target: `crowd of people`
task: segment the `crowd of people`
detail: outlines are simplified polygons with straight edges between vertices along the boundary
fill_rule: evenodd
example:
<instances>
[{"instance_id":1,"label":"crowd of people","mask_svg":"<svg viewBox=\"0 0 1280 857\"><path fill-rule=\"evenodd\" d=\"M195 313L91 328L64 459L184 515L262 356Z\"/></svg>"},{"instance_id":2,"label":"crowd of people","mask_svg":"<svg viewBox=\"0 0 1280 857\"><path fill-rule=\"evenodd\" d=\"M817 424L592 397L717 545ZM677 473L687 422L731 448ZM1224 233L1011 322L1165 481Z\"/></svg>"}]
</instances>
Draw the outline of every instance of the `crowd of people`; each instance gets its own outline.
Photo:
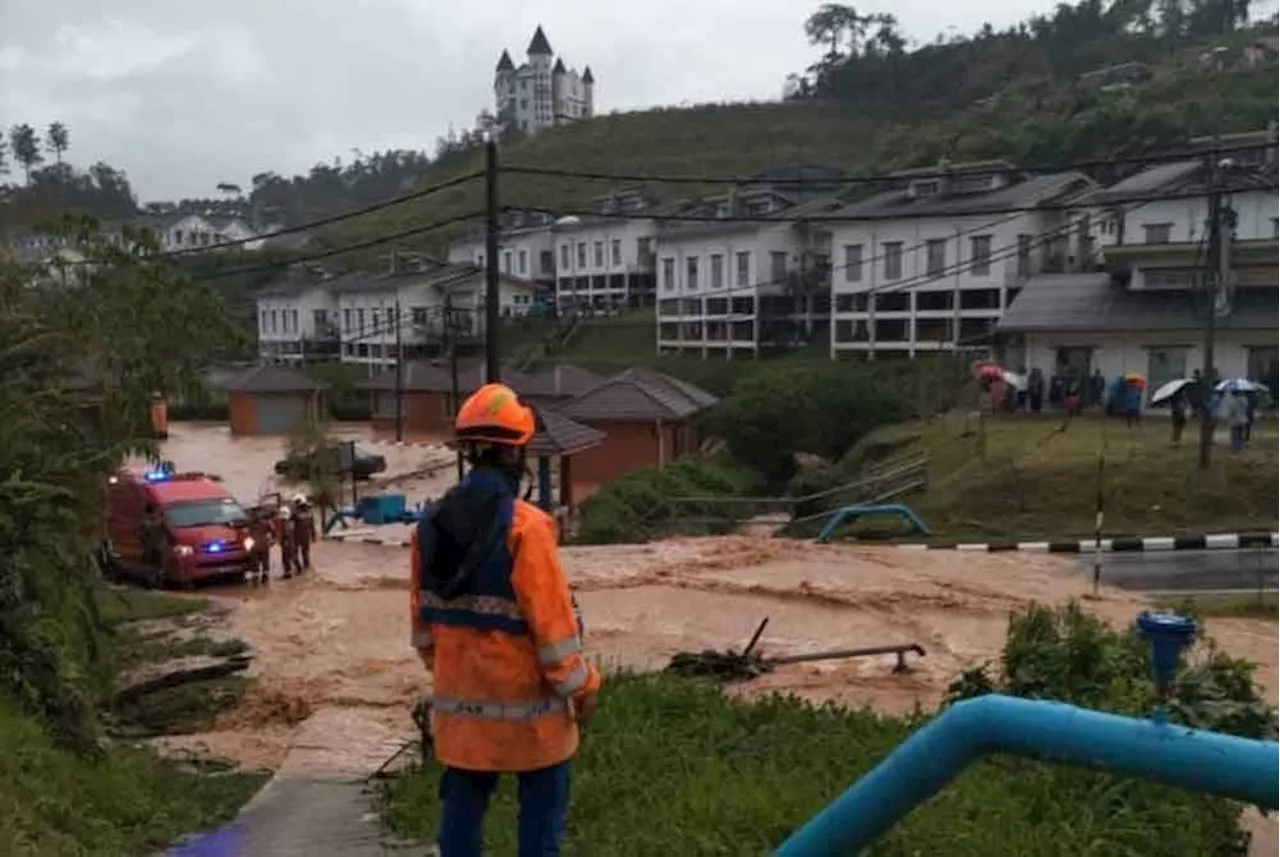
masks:
<instances>
[{"instance_id":1,"label":"crowd of people","mask_svg":"<svg viewBox=\"0 0 1280 857\"><path fill-rule=\"evenodd\" d=\"M317 538L319 523L307 498L299 493L288 501L262 504L248 510L249 519L248 530L253 539L253 554L256 560L252 581L257 584L266 584L270 582L273 548L278 549L282 577L287 579L311 569L311 548Z\"/></svg>"}]
</instances>

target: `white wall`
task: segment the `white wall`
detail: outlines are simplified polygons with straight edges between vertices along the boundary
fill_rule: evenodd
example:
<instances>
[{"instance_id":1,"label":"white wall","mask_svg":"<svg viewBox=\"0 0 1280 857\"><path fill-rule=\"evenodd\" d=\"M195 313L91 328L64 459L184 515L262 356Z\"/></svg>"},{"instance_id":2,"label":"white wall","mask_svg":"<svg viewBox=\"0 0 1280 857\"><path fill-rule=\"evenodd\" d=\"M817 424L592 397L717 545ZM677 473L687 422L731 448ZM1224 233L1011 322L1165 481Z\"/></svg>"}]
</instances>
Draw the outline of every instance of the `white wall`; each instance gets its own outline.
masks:
<instances>
[{"instance_id":1,"label":"white wall","mask_svg":"<svg viewBox=\"0 0 1280 857\"><path fill-rule=\"evenodd\" d=\"M1203 368L1202 335L1197 331L1128 333L1102 332L1042 332L1028 333L1025 338L1025 368L1040 367L1047 377L1054 371L1058 347L1093 347L1092 365L1097 366L1108 380L1129 370L1149 375L1151 349L1185 348L1185 366L1188 377L1194 370ZM1277 338L1275 331L1218 331L1215 347L1215 362L1221 377L1248 377L1248 346L1276 348ZM1017 365L1017 360L1011 356L1009 363Z\"/></svg>"},{"instance_id":2,"label":"white wall","mask_svg":"<svg viewBox=\"0 0 1280 857\"><path fill-rule=\"evenodd\" d=\"M697 234L684 237L660 236L655 245L658 299L681 297L730 296L734 294L777 293L784 290L785 284L773 282L771 254L778 251L787 254L787 270L798 269L804 246L800 233L789 225L772 226L749 226L740 231ZM723 272L719 286L714 282L712 258L717 256L722 258ZM696 283L690 283L689 259L697 259L698 270ZM740 277L738 256L741 252L747 254L746 278ZM667 278L668 270L674 275Z\"/></svg>"},{"instance_id":3,"label":"white wall","mask_svg":"<svg viewBox=\"0 0 1280 857\"><path fill-rule=\"evenodd\" d=\"M1208 197L1202 196L1140 204L1132 203L1124 204L1124 243L1128 245L1144 243L1147 231L1144 226L1152 224L1171 224L1169 242L1174 243L1187 243L1198 242L1203 238L1208 212ZM1263 240L1276 238L1276 219L1278 215L1278 196L1275 192L1252 191L1230 195L1229 203L1237 214L1237 240ZM1120 237L1112 216L1107 210L1095 209L1092 213L1092 231L1100 247L1113 246Z\"/></svg>"},{"instance_id":4,"label":"white wall","mask_svg":"<svg viewBox=\"0 0 1280 857\"><path fill-rule=\"evenodd\" d=\"M555 228L554 235L556 275L562 277L601 275L632 272L639 269L639 243L642 238L653 238L656 230L653 220L613 220L574 227L562 225ZM578 245L583 245L585 264L580 265ZM617 241L617 256L612 252Z\"/></svg>"},{"instance_id":5,"label":"white wall","mask_svg":"<svg viewBox=\"0 0 1280 857\"><path fill-rule=\"evenodd\" d=\"M500 236L498 256L498 269L504 275L527 280L543 279L549 280L556 276L555 266L556 260L553 253L551 269L544 271L541 265L541 253L553 251L554 239L549 226L539 228L521 229L507 232ZM483 236L474 236L455 242L448 248L447 259L452 264L472 264L485 267L485 240Z\"/></svg>"},{"instance_id":6,"label":"white wall","mask_svg":"<svg viewBox=\"0 0 1280 857\"><path fill-rule=\"evenodd\" d=\"M317 288L295 295L262 297L257 300L259 339L264 342L291 342L318 339L314 312L323 310L331 321L336 321L337 301L325 289Z\"/></svg>"}]
</instances>

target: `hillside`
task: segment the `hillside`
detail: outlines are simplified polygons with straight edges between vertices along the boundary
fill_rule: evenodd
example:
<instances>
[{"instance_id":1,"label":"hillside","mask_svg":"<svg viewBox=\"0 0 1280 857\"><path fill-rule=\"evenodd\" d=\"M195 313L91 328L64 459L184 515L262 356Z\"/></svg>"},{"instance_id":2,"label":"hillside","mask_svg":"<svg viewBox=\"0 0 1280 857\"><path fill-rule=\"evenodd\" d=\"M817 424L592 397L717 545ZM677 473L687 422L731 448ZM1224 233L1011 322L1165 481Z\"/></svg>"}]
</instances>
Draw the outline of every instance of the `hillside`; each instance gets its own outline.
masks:
<instances>
[{"instance_id":1,"label":"hillside","mask_svg":"<svg viewBox=\"0 0 1280 857\"><path fill-rule=\"evenodd\" d=\"M606 116L549 131L502 147L501 164L638 175L742 175L781 165L818 164L838 166L851 173L878 172L933 163L945 156L953 161L1000 156L1028 165L1123 156L1183 146L1189 137L1256 129L1274 119L1278 89L1275 62L1253 66L1234 60L1220 70L1207 69L1199 59L1207 50L1224 45L1235 58L1257 33L1241 33L1183 40L1174 50L1149 51L1151 39L1131 38L1135 53L1147 59L1152 77L1126 90L1108 92L1078 83L1075 74L1047 75L1038 65L1023 72L1016 63L1004 65L1007 84L978 101L929 103L928 109L901 109L893 116L835 95L778 102L660 109ZM320 238L336 247L484 209L484 182L477 181L367 217L339 224ZM502 204L572 208L611 190L603 181L507 175L500 182ZM417 186L425 187L483 167L483 152L475 150L425 169ZM652 183L649 189L661 199L694 196L712 186ZM453 227L403 241L406 246L437 247L466 227ZM904 74L930 59L929 48L900 58ZM982 57L978 40L971 43L975 59ZM1117 176L1097 175L1104 182Z\"/></svg>"}]
</instances>

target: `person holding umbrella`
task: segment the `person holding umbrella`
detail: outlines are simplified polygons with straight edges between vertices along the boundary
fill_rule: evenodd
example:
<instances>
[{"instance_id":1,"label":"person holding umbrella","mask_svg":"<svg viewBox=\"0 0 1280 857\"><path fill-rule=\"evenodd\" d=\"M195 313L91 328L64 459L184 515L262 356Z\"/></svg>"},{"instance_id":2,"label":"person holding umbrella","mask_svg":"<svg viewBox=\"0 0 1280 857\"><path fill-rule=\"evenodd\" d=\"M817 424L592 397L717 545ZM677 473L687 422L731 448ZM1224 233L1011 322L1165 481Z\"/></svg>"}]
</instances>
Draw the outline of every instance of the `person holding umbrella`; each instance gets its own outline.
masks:
<instances>
[{"instance_id":1,"label":"person holding umbrella","mask_svg":"<svg viewBox=\"0 0 1280 857\"><path fill-rule=\"evenodd\" d=\"M1141 423L1142 392L1145 385L1145 378L1133 373L1124 376L1123 400L1126 419L1126 426L1130 428Z\"/></svg>"}]
</instances>

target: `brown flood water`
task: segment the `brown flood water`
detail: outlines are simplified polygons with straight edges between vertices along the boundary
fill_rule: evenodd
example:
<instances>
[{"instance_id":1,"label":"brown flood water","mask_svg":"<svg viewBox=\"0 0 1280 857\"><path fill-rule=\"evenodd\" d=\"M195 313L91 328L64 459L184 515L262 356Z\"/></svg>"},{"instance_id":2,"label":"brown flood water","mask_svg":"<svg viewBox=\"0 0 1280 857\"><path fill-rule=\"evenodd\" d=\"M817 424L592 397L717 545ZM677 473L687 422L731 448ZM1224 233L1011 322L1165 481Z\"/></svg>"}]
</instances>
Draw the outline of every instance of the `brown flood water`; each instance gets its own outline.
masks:
<instances>
[{"instance_id":1,"label":"brown flood water","mask_svg":"<svg viewBox=\"0 0 1280 857\"><path fill-rule=\"evenodd\" d=\"M987 554L836 546L739 536L674 540L643 546L569 547L563 551L564 564L583 607L588 650L603 663L656 669L678 650L741 648L764 616L771 619L758 647L767 655L890 643L918 643L928 652L905 674L893 673L894 656L789 666L733 690L743 694L780 691L896 712L935 705L961 670L999 656L1008 615L1033 601L1060 604L1085 592L1069 560L1034 554ZM238 587L207 592L229 608L229 630L253 646L257 684L243 706L223 719L215 733L164 740L166 746L230 757L247 765L331 774L370 773L413 733L408 711L417 697L430 692L429 678L408 644L408 553L402 548L324 541L313 552L314 574L260 588ZM232 439L221 425L176 425L164 451L180 468L217 472L243 502L279 488L270 467L283 453L279 439ZM1258 679L1276 703L1277 625L1253 620L1215 620L1209 630L1225 650L1260 664ZM453 458L444 447L375 447L388 458L388 478ZM1105 588L1100 598L1082 603L1114 623L1129 623L1145 603L1135 595ZM450 467L432 477L407 480L393 490L406 491L411 504L444 491L455 477ZM398 539L408 528L379 527L377 537ZM1256 829L1274 835L1273 823Z\"/></svg>"}]
</instances>

